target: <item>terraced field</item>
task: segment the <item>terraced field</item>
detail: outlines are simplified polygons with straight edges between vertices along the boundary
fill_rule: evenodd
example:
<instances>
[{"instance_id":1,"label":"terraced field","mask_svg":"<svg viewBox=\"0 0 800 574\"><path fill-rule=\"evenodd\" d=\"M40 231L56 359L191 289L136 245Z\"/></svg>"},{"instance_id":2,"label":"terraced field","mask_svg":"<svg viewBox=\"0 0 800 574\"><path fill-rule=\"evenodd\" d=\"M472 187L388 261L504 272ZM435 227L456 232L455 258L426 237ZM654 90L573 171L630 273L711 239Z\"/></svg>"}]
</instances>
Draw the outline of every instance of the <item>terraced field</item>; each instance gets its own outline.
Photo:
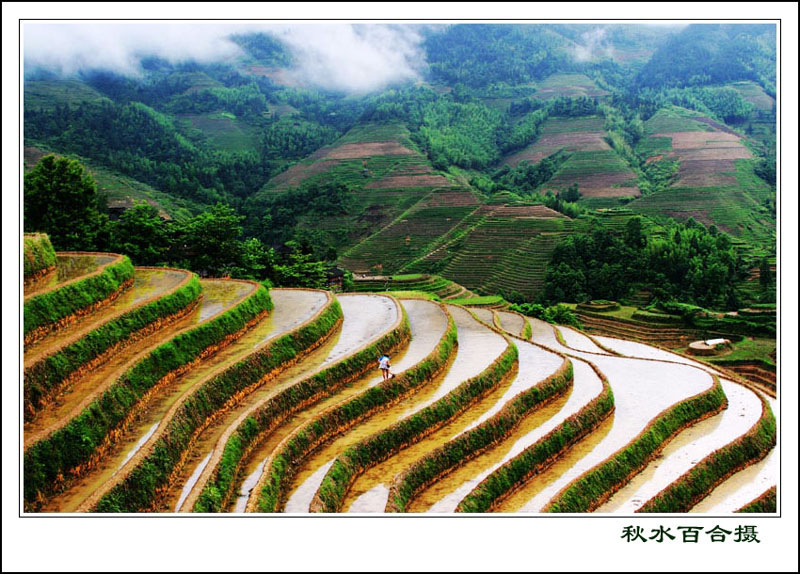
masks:
<instances>
[{"instance_id":1,"label":"terraced field","mask_svg":"<svg viewBox=\"0 0 800 574\"><path fill-rule=\"evenodd\" d=\"M395 272L417 259L429 253L458 225L478 208L478 202L472 192L465 191L435 192L430 194L391 223L344 254L339 263L356 272L366 272L378 265L383 272Z\"/></svg>"},{"instance_id":2,"label":"terraced field","mask_svg":"<svg viewBox=\"0 0 800 574\"><path fill-rule=\"evenodd\" d=\"M570 156L561 166L552 179L540 187L541 192L564 190L574 183L578 184L581 193L584 198L638 197L640 192L636 183L636 175L605 141L604 121L601 116L576 118L560 117L549 117L543 125L540 136L536 142L506 159L506 163L514 167L523 161L535 163L561 150L570 151Z\"/></svg>"},{"instance_id":3,"label":"terraced field","mask_svg":"<svg viewBox=\"0 0 800 574\"><path fill-rule=\"evenodd\" d=\"M144 334L108 344L116 350L99 360L76 353L74 373L37 405L24 428L25 512L541 512L734 512L777 485L775 399L726 370L641 343L586 334L507 312L365 293L334 295L322 291L276 288L269 293L253 282L200 279L179 270L136 269L133 284L118 300L26 347L26 368L58 354L145 309L164 319L145 323ZM391 356L393 376L385 380L376 372L376 358L385 352Z\"/></svg>"},{"instance_id":4,"label":"terraced field","mask_svg":"<svg viewBox=\"0 0 800 574\"><path fill-rule=\"evenodd\" d=\"M660 111L645 123L646 135L639 147L640 151L651 155L651 160L664 159L679 161L678 175L671 186L632 203L630 207L639 213L685 220L691 217L706 225L713 225L733 235L765 247L775 243L775 221L760 203L766 198L774 197L774 190L752 173L752 154L739 135L728 128L697 113L679 108Z\"/></svg>"},{"instance_id":5,"label":"terraced field","mask_svg":"<svg viewBox=\"0 0 800 574\"><path fill-rule=\"evenodd\" d=\"M305 184L336 182L347 185L349 190L347 213L323 213L298 220L298 227L326 232L332 244L342 253L341 263L356 272L369 272L371 267L373 272L393 272L426 252L432 242L448 231L478 206L479 202L470 190L456 184L448 177L434 171L425 155L416 150L405 125L397 123L363 123L355 126L335 142L318 150L271 179L251 200L257 204L275 195Z\"/></svg>"},{"instance_id":6,"label":"terraced field","mask_svg":"<svg viewBox=\"0 0 800 574\"><path fill-rule=\"evenodd\" d=\"M25 299L62 286L67 283L90 273L112 262L115 258L109 255L85 254L76 253L72 254L63 253L56 256L56 268L51 272L30 282L25 287Z\"/></svg>"},{"instance_id":7,"label":"terraced field","mask_svg":"<svg viewBox=\"0 0 800 574\"><path fill-rule=\"evenodd\" d=\"M558 97L604 97L610 93L600 88L589 78L583 74L571 73L557 73L550 76L543 81L537 84L537 90L533 97L540 99L546 99Z\"/></svg>"},{"instance_id":8,"label":"terraced field","mask_svg":"<svg viewBox=\"0 0 800 574\"><path fill-rule=\"evenodd\" d=\"M453 238L429 254L406 267L404 271L425 270L430 267L436 268L439 274L478 293L497 293L509 295L516 291L531 298L543 284L547 264L553 250L560 240L582 224L579 220L571 220L543 206L482 206L473 213L471 221L465 220L461 230L457 229Z\"/></svg>"}]
</instances>

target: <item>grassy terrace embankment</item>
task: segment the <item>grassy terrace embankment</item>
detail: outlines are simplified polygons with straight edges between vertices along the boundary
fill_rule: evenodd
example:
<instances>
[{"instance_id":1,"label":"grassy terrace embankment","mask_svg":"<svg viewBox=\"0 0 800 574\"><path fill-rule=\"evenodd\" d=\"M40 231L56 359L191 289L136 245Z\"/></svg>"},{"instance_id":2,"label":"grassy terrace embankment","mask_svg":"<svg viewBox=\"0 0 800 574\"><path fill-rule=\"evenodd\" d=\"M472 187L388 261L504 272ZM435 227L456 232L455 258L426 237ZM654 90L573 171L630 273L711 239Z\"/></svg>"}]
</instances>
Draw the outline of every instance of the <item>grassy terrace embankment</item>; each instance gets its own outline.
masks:
<instances>
[{"instance_id":1,"label":"grassy terrace embankment","mask_svg":"<svg viewBox=\"0 0 800 574\"><path fill-rule=\"evenodd\" d=\"M339 303L329 293L318 293L325 301L313 316L296 329L278 337L270 323L256 329L237 342L235 351L221 365L216 365L210 373L202 375L165 414L157 432L123 470L83 504L83 508L101 512L135 512L153 508L158 501L159 495L167 492L171 483L180 472L193 442L213 421L235 406L258 388L272 380L302 357L327 340L341 322L342 312ZM314 300L303 299L304 306L315 308Z\"/></svg>"},{"instance_id":2,"label":"grassy terrace embankment","mask_svg":"<svg viewBox=\"0 0 800 574\"><path fill-rule=\"evenodd\" d=\"M130 261L126 256L103 254L81 253L63 253L63 255L91 258L102 258L103 263L99 264L97 268L86 276L80 276L62 284L45 289L25 298L23 320L25 345L29 344L44 337L49 333L75 320L78 316L85 315L110 302L124 290L132 285L134 269Z\"/></svg>"},{"instance_id":3,"label":"grassy terrace embankment","mask_svg":"<svg viewBox=\"0 0 800 574\"><path fill-rule=\"evenodd\" d=\"M757 394L746 387L721 379L721 384L728 401L728 407L716 415L696 424L682 432L665 447L659 457L602 505L596 511L602 513L613 512L623 514L631 514L690 469L699 461L718 449L723 447L749 431L759 422L762 412L760 399Z\"/></svg>"},{"instance_id":4,"label":"grassy terrace embankment","mask_svg":"<svg viewBox=\"0 0 800 574\"><path fill-rule=\"evenodd\" d=\"M386 512L404 512L413 497L437 480L504 440L521 423L523 419L570 390L573 378L572 365L568 359L564 359L562 365L556 372L534 386L521 392L507 402L502 400L497 402L504 405L496 414L454 438L444 445L430 452L396 477L392 483L386 508Z\"/></svg>"},{"instance_id":5,"label":"grassy terrace embankment","mask_svg":"<svg viewBox=\"0 0 800 574\"><path fill-rule=\"evenodd\" d=\"M287 437L265 463L262 478L253 489L258 494L252 498L247 508L260 512L275 512L283 509L289 484L297 473L299 466L316 448L379 411L385 409L418 391L424 385L432 381L446 366L457 343L456 323L447 315L448 321L444 332L434 348L418 362L414 362L420 352L409 349L412 365L404 371L404 363L395 364L393 370L397 376L369 388L362 393L325 410L308 423ZM414 333L412 324L412 346L414 343Z\"/></svg>"},{"instance_id":6,"label":"grassy terrace embankment","mask_svg":"<svg viewBox=\"0 0 800 574\"><path fill-rule=\"evenodd\" d=\"M767 399L760 397L762 405L762 414L757 423L745 434L707 456L641 507L637 512L686 512L694 507L724 481L743 469L763 459L773 450L777 441L777 422Z\"/></svg>"},{"instance_id":7,"label":"grassy terrace embankment","mask_svg":"<svg viewBox=\"0 0 800 574\"><path fill-rule=\"evenodd\" d=\"M112 310L106 321L98 326L91 322L74 332L66 329L65 337L51 336L34 348L34 358L26 356L23 389L23 406L26 420L31 420L39 409L49 402L73 380L104 362L126 345L154 332L175 318L182 316L192 308L201 292L200 282L196 276L188 272L176 270L136 270L138 280L142 275L155 276L171 275L170 279L153 288L152 281L142 280L105 310Z\"/></svg>"},{"instance_id":8,"label":"grassy terrace embankment","mask_svg":"<svg viewBox=\"0 0 800 574\"><path fill-rule=\"evenodd\" d=\"M273 306L267 290L257 284L231 281L229 285L248 285L233 305L219 303L207 310L208 315L197 325L185 329L168 341L147 351L126 368L104 391L81 410L36 433L26 433L24 461L24 497L26 509L35 510L48 498L65 487L66 483L89 470L129 424L137 413L158 388L237 338Z\"/></svg>"},{"instance_id":9,"label":"grassy terrace embankment","mask_svg":"<svg viewBox=\"0 0 800 574\"><path fill-rule=\"evenodd\" d=\"M445 189L433 192L387 226L346 252L340 260L341 264L351 269L360 270L371 269L379 264L384 272L395 272L415 260L427 254L457 225L477 209L478 201L472 193L466 190L449 191Z\"/></svg>"},{"instance_id":10,"label":"grassy terrace embankment","mask_svg":"<svg viewBox=\"0 0 800 574\"><path fill-rule=\"evenodd\" d=\"M574 183L578 184L581 193L584 198L609 198L641 195L636 180L637 176L617 153L605 141L604 119L599 116L577 117L562 117L550 116L541 127L541 134L536 142L506 158L506 163L514 167L524 161L535 163L562 150L568 152L569 156L550 180L540 186L538 190L542 192L551 191L556 192L564 190Z\"/></svg>"},{"instance_id":11,"label":"grassy terrace embankment","mask_svg":"<svg viewBox=\"0 0 800 574\"><path fill-rule=\"evenodd\" d=\"M366 295L348 295L339 296L344 316L340 330L324 345L280 376L266 389L259 390L239 408L224 417L214 431L200 441L200 448L194 458L199 464L185 482L179 500L170 506L181 511L191 511L198 496L210 477L205 471L218 464L229 438L235 435L239 426L253 413L272 399L301 381L346 357L366 344L371 343L387 333L397 321L399 311L393 300L387 297ZM260 440L254 442L242 460L232 488L235 492L224 510L243 512L255 484L261 475L265 459L286 436L324 409L362 391L363 377L350 382L334 393L295 413L280 422ZM401 344L400 350L392 354L395 359L406 352Z\"/></svg>"},{"instance_id":12,"label":"grassy terrace embankment","mask_svg":"<svg viewBox=\"0 0 800 574\"><path fill-rule=\"evenodd\" d=\"M609 95L609 92L598 87L593 80L583 74L577 73L554 73L542 81L536 84L536 90L534 97L538 99L547 99L559 97L596 97L601 98Z\"/></svg>"},{"instance_id":13,"label":"grassy terrace embankment","mask_svg":"<svg viewBox=\"0 0 800 574\"><path fill-rule=\"evenodd\" d=\"M297 227L327 234L331 242L342 254L343 266L358 272L368 272L371 265L382 264L389 273L396 270L402 257L410 257L434 240L436 231L427 229L432 225L441 231L447 216L440 219L434 216L451 207L457 214L469 205L478 206L471 192L462 190L455 205L450 199L441 204L432 190L445 192L454 186L449 179L433 170L427 158L416 149L404 124L395 123L362 123L355 126L331 145L323 147L270 180L264 188L250 199L255 204L264 203L274 195L299 186L320 183L341 183L349 187L346 209L336 213L319 213L298 218ZM401 225L406 214L419 203L420 210L407 225ZM350 259L348 250L357 247L361 241L366 245ZM396 248L395 239L400 240L404 248ZM407 247L404 240L410 233L412 237Z\"/></svg>"},{"instance_id":14,"label":"grassy terrace embankment","mask_svg":"<svg viewBox=\"0 0 800 574\"><path fill-rule=\"evenodd\" d=\"M23 239L23 270L24 282L26 287L37 280L48 274L56 268L56 255L48 236L45 234L25 233Z\"/></svg>"},{"instance_id":15,"label":"grassy terrace embankment","mask_svg":"<svg viewBox=\"0 0 800 574\"><path fill-rule=\"evenodd\" d=\"M659 462L638 476L607 502L599 507L599 511L672 512L686 512L713 491L712 499L702 501L703 511L730 512L759 485L774 479L773 469L776 421L770 407L770 401L752 390L752 383L739 384L718 379L726 374L693 359L665 350L637 343L601 337L594 341L605 350L658 362L688 365L710 373L721 385L727 411L702 417L703 421L682 432L660 452ZM728 497L722 490L736 492ZM727 487L713 489L722 483ZM759 466L755 474L749 471ZM699 463L694 461L705 456Z\"/></svg>"},{"instance_id":16,"label":"grassy terrace embankment","mask_svg":"<svg viewBox=\"0 0 800 574\"><path fill-rule=\"evenodd\" d=\"M355 349L350 348L345 352L333 350L332 365L324 367L293 382L244 413L220 439L212 460L204 471L200 480L187 500L187 508L196 512L218 512L224 509L234 494L237 473L248 455L277 427L295 413L314 404L335 393L373 367L376 359L382 353L391 352L406 344L410 335L408 319L401 307L395 302L397 312L395 321L384 329L377 339L365 341Z\"/></svg>"},{"instance_id":17,"label":"grassy terrace embankment","mask_svg":"<svg viewBox=\"0 0 800 574\"><path fill-rule=\"evenodd\" d=\"M773 513L777 512L777 487L773 486L760 496L744 506L737 510L737 512L744 513Z\"/></svg>"},{"instance_id":18,"label":"grassy terrace embankment","mask_svg":"<svg viewBox=\"0 0 800 574\"><path fill-rule=\"evenodd\" d=\"M434 295L442 300L462 292L464 288L457 284L440 276L439 275L419 274L411 274L362 278L355 277L352 292L406 292L417 291Z\"/></svg>"},{"instance_id":19,"label":"grassy terrace embankment","mask_svg":"<svg viewBox=\"0 0 800 574\"><path fill-rule=\"evenodd\" d=\"M668 441L683 429L706 417L719 412L726 404L726 397L717 378L714 386L710 389L683 401L659 414L647 427L620 451L607 461L594 468L568 485L545 506L544 512L587 512L595 509L611 495L629 481L631 477L642 470L649 460L659 452Z\"/></svg>"},{"instance_id":20,"label":"grassy terrace embankment","mask_svg":"<svg viewBox=\"0 0 800 574\"><path fill-rule=\"evenodd\" d=\"M312 512L335 512L341 510L346 496L359 475L443 426L458 416L480 399L495 389L516 371L518 350L510 341L506 340L505 350L489 365L465 381L459 380L456 387L440 398L435 395L430 400L415 407L413 414L348 447L334 462L323 479L308 509ZM466 350L459 341L459 353L456 358L457 363ZM455 362L450 371L457 371Z\"/></svg>"},{"instance_id":21,"label":"grassy terrace embankment","mask_svg":"<svg viewBox=\"0 0 800 574\"><path fill-rule=\"evenodd\" d=\"M724 400L721 389L708 374L685 365L662 363L654 371L652 362L571 350L560 343L552 327L534 319L534 339L548 347L591 362L607 377L614 395L616 413L597 443L564 455L559 463L560 472L548 472L522 488L499 507L500 511L538 512L551 505L553 509L576 508L585 503L598 504L642 468L647 461L683 424L688 424L704 416L708 407L719 410L719 399ZM599 481L593 484L585 479L596 472ZM591 496L582 490L584 484L591 484ZM559 507L552 503L564 496L569 498L557 502Z\"/></svg>"},{"instance_id":22,"label":"grassy terrace embankment","mask_svg":"<svg viewBox=\"0 0 800 574\"><path fill-rule=\"evenodd\" d=\"M593 431L614 412L614 396L606 378L594 365L577 359L573 363L573 386L582 391L568 401L553 418L545 422L541 426L520 439L521 445L515 445L511 452L478 477L479 483L466 493L463 487L457 491L456 500L449 501L448 508L458 512L490 512L534 477L551 466L574 445Z\"/></svg>"}]
</instances>

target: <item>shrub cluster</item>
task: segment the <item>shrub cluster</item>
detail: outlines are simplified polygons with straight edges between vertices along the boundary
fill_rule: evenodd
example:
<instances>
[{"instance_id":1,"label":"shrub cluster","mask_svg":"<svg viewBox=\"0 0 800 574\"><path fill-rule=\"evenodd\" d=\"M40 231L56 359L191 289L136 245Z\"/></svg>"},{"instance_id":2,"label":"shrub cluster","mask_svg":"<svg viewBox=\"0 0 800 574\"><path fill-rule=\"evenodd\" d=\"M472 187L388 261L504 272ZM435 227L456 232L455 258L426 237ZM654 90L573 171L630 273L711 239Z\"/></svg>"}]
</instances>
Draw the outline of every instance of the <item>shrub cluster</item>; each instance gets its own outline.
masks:
<instances>
[{"instance_id":1,"label":"shrub cluster","mask_svg":"<svg viewBox=\"0 0 800 574\"><path fill-rule=\"evenodd\" d=\"M55 252L49 238L46 234L24 234L24 249L23 268L25 281L28 281L56 267L57 261Z\"/></svg>"}]
</instances>

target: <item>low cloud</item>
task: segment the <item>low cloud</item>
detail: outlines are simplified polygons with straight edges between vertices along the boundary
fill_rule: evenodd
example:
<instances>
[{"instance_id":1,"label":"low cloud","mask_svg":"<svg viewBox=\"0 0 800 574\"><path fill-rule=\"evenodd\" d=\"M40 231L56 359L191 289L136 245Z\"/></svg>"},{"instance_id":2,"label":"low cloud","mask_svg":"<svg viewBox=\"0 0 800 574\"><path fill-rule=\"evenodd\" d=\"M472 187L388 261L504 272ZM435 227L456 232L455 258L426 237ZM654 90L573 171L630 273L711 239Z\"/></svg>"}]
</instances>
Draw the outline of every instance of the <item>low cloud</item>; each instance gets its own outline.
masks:
<instances>
[{"instance_id":1,"label":"low cloud","mask_svg":"<svg viewBox=\"0 0 800 574\"><path fill-rule=\"evenodd\" d=\"M345 91L362 93L382 88L392 83L417 79L425 64L420 27L405 25L367 24L286 24L260 23L238 24L210 23L103 23L49 24L27 23L23 26L25 70L44 69L63 75L70 75L89 70L107 70L130 76L142 74L141 62L143 58L157 57L173 63L192 61L204 63L215 62L231 62L244 55L242 49L229 39L231 35L253 32L270 33L283 42L292 53L295 65L284 75L295 83Z\"/></svg>"},{"instance_id":2,"label":"low cloud","mask_svg":"<svg viewBox=\"0 0 800 574\"><path fill-rule=\"evenodd\" d=\"M573 55L576 60L580 62L588 61L599 58L613 58L614 53L612 45L607 41L606 34L606 30L600 28L596 28L592 30L584 33L581 36L582 44L577 44L574 48Z\"/></svg>"},{"instance_id":3,"label":"low cloud","mask_svg":"<svg viewBox=\"0 0 800 574\"><path fill-rule=\"evenodd\" d=\"M298 81L346 91L365 92L384 87L391 83L417 79L424 64L424 56L421 46L422 38L415 27L395 25L347 25L307 24L271 31L289 46L294 55L297 66L289 75Z\"/></svg>"}]
</instances>

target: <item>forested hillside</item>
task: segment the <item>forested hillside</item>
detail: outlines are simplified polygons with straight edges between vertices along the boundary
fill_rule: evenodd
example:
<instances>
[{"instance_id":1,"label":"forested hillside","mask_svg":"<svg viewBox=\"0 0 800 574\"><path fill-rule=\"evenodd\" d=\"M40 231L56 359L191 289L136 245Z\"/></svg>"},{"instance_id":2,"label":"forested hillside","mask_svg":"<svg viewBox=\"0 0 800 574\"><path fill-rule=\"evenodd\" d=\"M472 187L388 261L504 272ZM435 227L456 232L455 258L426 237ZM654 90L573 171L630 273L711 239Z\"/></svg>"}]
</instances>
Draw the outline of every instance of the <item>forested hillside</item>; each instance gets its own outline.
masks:
<instances>
[{"instance_id":1,"label":"forested hillside","mask_svg":"<svg viewBox=\"0 0 800 574\"><path fill-rule=\"evenodd\" d=\"M230 38L240 50L234 59L207 63L143 57L137 76L100 69L59 75L42 67L25 68L24 103L26 170L47 154L72 157L86 167L97 182L97 215L91 215L90 249L114 249L131 256L136 264L182 264L190 269L310 286L325 280L322 269L337 265L355 273L434 272L484 295L500 295L523 302L630 296L638 289L661 287L660 296L725 309L747 300L768 301L775 293L748 288L748 271L776 257L776 34L774 25L704 24L677 26L550 24L526 25L462 24L418 27L413 79L389 81L379 88L351 91L316 85L314 75L303 76L306 54L278 33L245 31ZM204 226L222 221L234 248L222 259L201 261L188 238L203 236ZM45 228L47 204L34 203L26 178L25 230L49 232L58 250L58 231ZM663 284L664 250L680 258L693 275ZM608 259L581 260L572 249L606 241ZM634 245L624 235L631 224L642 231ZM151 231L161 240L149 251L142 248ZM626 260L620 275L613 269L615 256ZM610 284L612 275L629 278L622 285ZM700 244L684 251L681 241Z\"/></svg>"}]
</instances>

